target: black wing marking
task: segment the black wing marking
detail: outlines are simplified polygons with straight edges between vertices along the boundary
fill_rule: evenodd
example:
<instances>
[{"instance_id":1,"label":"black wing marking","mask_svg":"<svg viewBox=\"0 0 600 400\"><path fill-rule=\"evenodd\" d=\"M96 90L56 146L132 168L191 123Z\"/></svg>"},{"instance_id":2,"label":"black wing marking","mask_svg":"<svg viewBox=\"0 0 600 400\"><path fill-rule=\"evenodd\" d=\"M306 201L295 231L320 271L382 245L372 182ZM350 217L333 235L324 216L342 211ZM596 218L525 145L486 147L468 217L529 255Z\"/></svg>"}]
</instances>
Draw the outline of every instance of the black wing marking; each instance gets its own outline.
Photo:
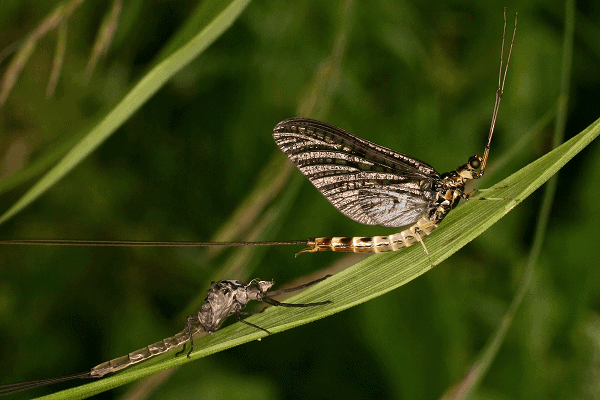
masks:
<instances>
[{"instance_id":1,"label":"black wing marking","mask_svg":"<svg viewBox=\"0 0 600 400\"><path fill-rule=\"evenodd\" d=\"M440 179L439 174L429 165L406 155L363 139L335 126L311 119L293 118L281 122L274 128L274 139L279 147L311 182L337 209L350 218L362 224L396 227L410 224L418 220L424 213L428 211L434 195L432 189L434 182Z\"/></svg>"}]
</instances>

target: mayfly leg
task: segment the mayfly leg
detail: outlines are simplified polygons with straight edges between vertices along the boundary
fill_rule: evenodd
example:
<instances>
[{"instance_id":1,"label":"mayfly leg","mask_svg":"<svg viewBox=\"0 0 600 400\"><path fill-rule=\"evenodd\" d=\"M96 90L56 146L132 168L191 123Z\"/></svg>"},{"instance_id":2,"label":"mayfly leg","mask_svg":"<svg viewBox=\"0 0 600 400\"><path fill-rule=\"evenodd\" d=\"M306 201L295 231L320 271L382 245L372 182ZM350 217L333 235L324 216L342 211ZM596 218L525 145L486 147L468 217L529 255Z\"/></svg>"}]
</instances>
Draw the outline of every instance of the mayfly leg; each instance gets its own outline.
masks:
<instances>
[{"instance_id":1,"label":"mayfly leg","mask_svg":"<svg viewBox=\"0 0 600 400\"><path fill-rule=\"evenodd\" d=\"M324 277L319 279L300 286L288 289L279 290L279 291L268 292L261 300L266 303L271 305L276 306L292 308L302 308L327 305L333 302L329 301L310 303L288 303L280 302L272 298L280 294L299 290L313 285L326 279L332 275L327 275Z\"/></svg>"},{"instance_id":2,"label":"mayfly leg","mask_svg":"<svg viewBox=\"0 0 600 400\"><path fill-rule=\"evenodd\" d=\"M323 277L309 282L295 287L285 289L281 289L276 291L269 291L268 294L269 297L274 297L284 293L288 293L297 291L314 285L318 283L327 279L332 276L328 274ZM320 305L325 304L323 303L309 303L311 304ZM302 305L295 305L298 306L306 306L306 304ZM324 303L329 303L330 301Z\"/></svg>"}]
</instances>

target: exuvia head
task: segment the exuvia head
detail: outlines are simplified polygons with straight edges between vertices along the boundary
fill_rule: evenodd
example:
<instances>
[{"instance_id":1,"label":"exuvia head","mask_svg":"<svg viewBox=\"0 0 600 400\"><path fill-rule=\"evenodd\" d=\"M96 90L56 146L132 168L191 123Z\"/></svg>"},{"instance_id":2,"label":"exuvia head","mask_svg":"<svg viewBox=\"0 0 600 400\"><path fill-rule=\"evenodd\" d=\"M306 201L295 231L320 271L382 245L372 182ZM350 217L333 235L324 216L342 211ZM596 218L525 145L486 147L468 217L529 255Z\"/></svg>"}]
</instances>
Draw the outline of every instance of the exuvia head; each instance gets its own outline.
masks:
<instances>
[{"instance_id":1,"label":"exuvia head","mask_svg":"<svg viewBox=\"0 0 600 400\"><path fill-rule=\"evenodd\" d=\"M265 281L254 279L246 286L246 289L249 297L253 300L260 300L263 294L269 290L275 283L272 281Z\"/></svg>"}]
</instances>

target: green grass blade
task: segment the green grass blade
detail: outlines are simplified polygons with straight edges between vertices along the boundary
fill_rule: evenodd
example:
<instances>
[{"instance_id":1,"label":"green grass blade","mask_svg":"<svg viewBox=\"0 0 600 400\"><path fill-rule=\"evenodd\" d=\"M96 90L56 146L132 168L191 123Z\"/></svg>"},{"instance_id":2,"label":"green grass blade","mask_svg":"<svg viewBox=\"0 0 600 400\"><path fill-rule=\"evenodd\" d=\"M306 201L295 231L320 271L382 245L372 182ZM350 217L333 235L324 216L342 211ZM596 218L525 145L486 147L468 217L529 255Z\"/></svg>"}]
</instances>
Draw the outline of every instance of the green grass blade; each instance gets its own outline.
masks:
<instances>
[{"instance_id":1,"label":"green grass blade","mask_svg":"<svg viewBox=\"0 0 600 400\"><path fill-rule=\"evenodd\" d=\"M251 0L232 0L220 2L224 7L203 29L188 42L157 65L144 76L133 88L81 141L31 188L8 210L0 218L0 224L4 222L13 216L36 199L71 170L113 133L136 111L174 75L200 54L222 34L237 18ZM215 1L209 2L212 8L206 12L213 12L215 5Z\"/></svg>"},{"instance_id":2,"label":"green grass blade","mask_svg":"<svg viewBox=\"0 0 600 400\"><path fill-rule=\"evenodd\" d=\"M285 156L278 152L263 168L251 193L243 200L217 233L210 239L214 242L241 241L266 241L276 237L299 192L303 178ZM299 100L299 105L296 114L324 119L333 102L334 95L337 91L342 68L342 64L347 48L347 38L351 29L354 10L354 0L347 0L340 6L341 23L335 37L331 54L321 62L322 67L316 71L312 86L305 96ZM206 283L201 287L209 287L210 282L233 276L246 280L252 278L257 267L268 249L264 247L242 247L234 250L220 266L215 268L208 278L202 280ZM127 392L121 399L139 399L139 393L144 393L146 397L169 379L170 375L160 374L141 381ZM188 314L196 312L204 300L205 292L200 292L178 316L177 320L183 321ZM224 251L224 247L208 248L201 261L205 264ZM175 372L175 368L166 373Z\"/></svg>"},{"instance_id":3,"label":"green grass blade","mask_svg":"<svg viewBox=\"0 0 600 400\"><path fill-rule=\"evenodd\" d=\"M416 245L397 252L374 255L362 261L315 286L286 301L299 303L332 300L332 305L295 310L273 307L261 314L251 317L250 321L275 333L331 315L386 293L414 279L432 268L420 245ZM600 134L600 118L578 135L556 149L520 170L496 185L495 197L512 198L505 201L470 201L454 210L425 241L433 262L439 264L483 232L553 176L556 172ZM94 382L43 397L49 399L74 399L85 398L149 375L189 362L185 357L175 358L171 352L113 376ZM196 342L197 351L191 355L193 360L266 336L263 332L242 324L234 324Z\"/></svg>"},{"instance_id":4,"label":"green grass blade","mask_svg":"<svg viewBox=\"0 0 600 400\"><path fill-rule=\"evenodd\" d=\"M534 237L524 274L522 280L508 309L501 320L499 326L484 347L479 358L474 362L467 375L445 395L441 399L448 400L456 400L469 399L473 397L496 357L503 343L533 279L547 229L550 214L557 187L558 177L552 176L545 187L543 198L539 211ZM571 77L575 23L575 5L573 0L567 0L565 7L565 32L563 42L561 89L556 111L557 119L555 126L553 138L553 147L557 147L564 139L565 128L568 111L569 85Z\"/></svg>"}]
</instances>

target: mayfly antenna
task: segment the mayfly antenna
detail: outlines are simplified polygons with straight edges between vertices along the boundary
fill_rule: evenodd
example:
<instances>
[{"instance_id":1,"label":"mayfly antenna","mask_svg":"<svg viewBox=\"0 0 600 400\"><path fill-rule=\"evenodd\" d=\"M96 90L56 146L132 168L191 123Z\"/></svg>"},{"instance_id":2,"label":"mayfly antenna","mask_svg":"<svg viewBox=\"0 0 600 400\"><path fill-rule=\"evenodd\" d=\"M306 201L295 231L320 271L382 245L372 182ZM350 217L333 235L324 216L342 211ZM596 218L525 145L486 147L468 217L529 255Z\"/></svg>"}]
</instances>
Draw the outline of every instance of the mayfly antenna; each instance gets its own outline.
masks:
<instances>
[{"instance_id":1,"label":"mayfly antenna","mask_svg":"<svg viewBox=\"0 0 600 400\"><path fill-rule=\"evenodd\" d=\"M515 13L514 28L505 67L503 75L503 59L505 40L506 27L507 23L506 12L506 8L504 8L504 24L502 41L499 73L498 80L498 87L496 93L490 129L487 142L482 159L481 167L479 173L479 177L483 176L489 154L491 141L494 131L502 95L503 95L504 87L515 37L517 25L518 13Z\"/></svg>"}]
</instances>

